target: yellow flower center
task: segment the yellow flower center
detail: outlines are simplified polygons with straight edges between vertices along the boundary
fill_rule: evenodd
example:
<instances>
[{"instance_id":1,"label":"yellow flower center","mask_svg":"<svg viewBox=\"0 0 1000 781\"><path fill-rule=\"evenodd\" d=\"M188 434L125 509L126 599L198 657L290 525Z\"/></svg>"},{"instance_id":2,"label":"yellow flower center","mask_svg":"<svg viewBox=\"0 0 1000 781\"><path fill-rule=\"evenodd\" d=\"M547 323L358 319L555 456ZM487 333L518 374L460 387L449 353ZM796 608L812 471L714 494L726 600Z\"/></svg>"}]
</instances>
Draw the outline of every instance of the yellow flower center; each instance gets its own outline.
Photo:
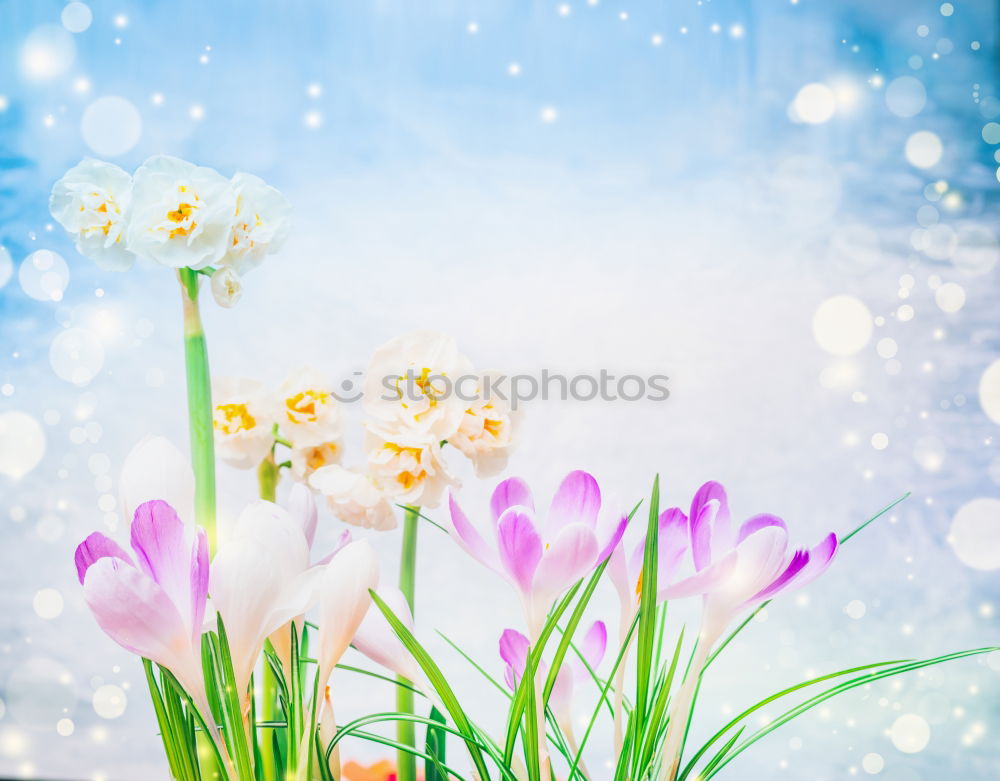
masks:
<instances>
[{"instance_id":1,"label":"yellow flower center","mask_svg":"<svg viewBox=\"0 0 1000 781\"><path fill-rule=\"evenodd\" d=\"M213 428L225 435L231 435L239 432L253 429L256 425L256 421L249 412L246 403L231 403L216 405L213 417Z\"/></svg>"},{"instance_id":2,"label":"yellow flower center","mask_svg":"<svg viewBox=\"0 0 1000 781\"><path fill-rule=\"evenodd\" d=\"M414 470L404 470L399 472L395 478L404 491L408 491L414 486L423 481L428 477L427 471L420 466L422 450L416 447L406 447L387 442L382 446L386 449L390 450L395 456L399 457L405 454L411 456L417 463L417 468Z\"/></svg>"},{"instance_id":3,"label":"yellow flower center","mask_svg":"<svg viewBox=\"0 0 1000 781\"><path fill-rule=\"evenodd\" d=\"M172 222L177 223L178 227L171 230L169 234L169 238L175 238L179 236L187 236L196 228L197 224L191 217L196 207L189 203L183 202L178 205L177 210L167 211L167 219ZM186 225L180 224L187 221Z\"/></svg>"},{"instance_id":4,"label":"yellow flower center","mask_svg":"<svg viewBox=\"0 0 1000 781\"><path fill-rule=\"evenodd\" d=\"M313 423L318 420L317 404L321 407L329 403L330 394L324 391L312 390L306 390L285 399L286 413L289 422L296 424Z\"/></svg>"},{"instance_id":5,"label":"yellow flower center","mask_svg":"<svg viewBox=\"0 0 1000 781\"><path fill-rule=\"evenodd\" d=\"M336 457L338 450L336 443L325 443L308 449L305 455L305 463L308 471L314 471L332 462Z\"/></svg>"}]
</instances>

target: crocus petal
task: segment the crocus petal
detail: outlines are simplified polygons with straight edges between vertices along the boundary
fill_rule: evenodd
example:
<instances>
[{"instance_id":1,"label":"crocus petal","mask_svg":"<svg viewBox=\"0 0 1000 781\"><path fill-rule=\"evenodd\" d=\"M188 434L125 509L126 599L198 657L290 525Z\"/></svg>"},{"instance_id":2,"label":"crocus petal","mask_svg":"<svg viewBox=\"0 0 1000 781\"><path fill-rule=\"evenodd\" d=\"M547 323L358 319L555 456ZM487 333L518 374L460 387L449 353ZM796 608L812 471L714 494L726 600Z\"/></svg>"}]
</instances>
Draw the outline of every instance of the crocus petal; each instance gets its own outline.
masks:
<instances>
[{"instance_id":1,"label":"crocus petal","mask_svg":"<svg viewBox=\"0 0 1000 781\"><path fill-rule=\"evenodd\" d=\"M545 522L545 533L548 538L556 536L560 530L571 524L582 523L593 529L596 525L601 503L601 494L596 480L587 472L577 470L567 475L561 483L554 497Z\"/></svg>"},{"instance_id":2,"label":"crocus petal","mask_svg":"<svg viewBox=\"0 0 1000 781\"><path fill-rule=\"evenodd\" d=\"M531 492L525 481L520 478L512 477L500 483L493 492L491 499L491 509L494 522L498 522L504 511L511 507L519 506L534 510L534 504Z\"/></svg>"},{"instance_id":3,"label":"crocus petal","mask_svg":"<svg viewBox=\"0 0 1000 781\"><path fill-rule=\"evenodd\" d=\"M634 590L634 585L630 582L628 561L624 549L624 541L619 541L619 543L610 554L605 572L611 581L618 595L622 605L630 604L633 598Z\"/></svg>"},{"instance_id":4,"label":"crocus petal","mask_svg":"<svg viewBox=\"0 0 1000 781\"><path fill-rule=\"evenodd\" d=\"M254 502L241 513L228 540L221 546L212 563L210 586L214 604L225 626L232 654L234 671L240 695L244 695L249 679L266 637L308 609L311 595L316 593L315 580L319 575L308 571L308 548L300 523L278 506L268 502Z\"/></svg>"},{"instance_id":5,"label":"crocus petal","mask_svg":"<svg viewBox=\"0 0 1000 781\"><path fill-rule=\"evenodd\" d=\"M511 675L507 681L510 688L514 689L526 669L527 660L530 644L528 638L516 630L508 629L502 633L499 642L499 652Z\"/></svg>"},{"instance_id":6,"label":"crocus petal","mask_svg":"<svg viewBox=\"0 0 1000 781\"><path fill-rule=\"evenodd\" d=\"M659 577L665 581L670 573L675 572L688 548L688 521L687 517L680 508L670 508L661 513L658 523L658 563Z\"/></svg>"},{"instance_id":7,"label":"crocus petal","mask_svg":"<svg viewBox=\"0 0 1000 781\"><path fill-rule=\"evenodd\" d=\"M450 534L455 541L468 553L483 564L497 571L501 571L496 553L490 548L476 529L469 521L464 512L458 504L453 495L449 491L449 506L452 523Z\"/></svg>"},{"instance_id":8,"label":"crocus petal","mask_svg":"<svg viewBox=\"0 0 1000 781\"><path fill-rule=\"evenodd\" d=\"M76 549L74 558L79 580L83 584L87 570L94 562L106 557L118 558L134 566L131 558L116 542L100 532L93 532Z\"/></svg>"},{"instance_id":9,"label":"crocus petal","mask_svg":"<svg viewBox=\"0 0 1000 781\"><path fill-rule=\"evenodd\" d=\"M726 555L703 570L699 571L688 577L680 579L673 583L666 581L658 587L658 601L683 598L707 594L728 578L737 563L737 552L729 551Z\"/></svg>"},{"instance_id":10,"label":"crocus petal","mask_svg":"<svg viewBox=\"0 0 1000 781\"><path fill-rule=\"evenodd\" d=\"M151 436L145 438L136 445L124 460L119 483L119 503L126 523L131 523L136 509L144 502L156 499L163 500L172 506L182 518L189 519L194 518L194 495L195 485L193 472L189 461L176 446L164 437Z\"/></svg>"},{"instance_id":11,"label":"crocus petal","mask_svg":"<svg viewBox=\"0 0 1000 781\"><path fill-rule=\"evenodd\" d=\"M729 575L712 596L717 597L736 608L743 604L772 581L780 572L784 564L787 545L787 531L779 526L767 526L753 533L736 547L737 563Z\"/></svg>"},{"instance_id":12,"label":"crocus petal","mask_svg":"<svg viewBox=\"0 0 1000 781\"><path fill-rule=\"evenodd\" d=\"M207 561L202 565L198 556L198 548L194 534L180 519L174 509L163 500L152 500L142 504L136 509L131 528L131 544L136 556L138 568L160 585L175 605L187 627L200 626L200 611L195 607L193 599L195 591L191 587L196 583L201 583L207 572ZM195 622L196 613L199 619Z\"/></svg>"},{"instance_id":13,"label":"crocus petal","mask_svg":"<svg viewBox=\"0 0 1000 781\"><path fill-rule=\"evenodd\" d=\"M501 563L511 578L523 594L528 594L531 590L534 577L542 556L542 544L541 539L535 527L533 517L521 507L510 507L499 518L497 529L498 539L498 550Z\"/></svg>"},{"instance_id":14,"label":"crocus petal","mask_svg":"<svg viewBox=\"0 0 1000 781\"><path fill-rule=\"evenodd\" d=\"M292 518L300 523L309 548L311 549L314 541L318 520L317 506L312 492L302 483L297 483L292 487L287 504L287 509Z\"/></svg>"},{"instance_id":15,"label":"crocus petal","mask_svg":"<svg viewBox=\"0 0 1000 781\"><path fill-rule=\"evenodd\" d=\"M317 562L317 566L327 564L336 554L352 541L352 535L350 529L344 529L338 537L331 552Z\"/></svg>"},{"instance_id":16,"label":"crocus petal","mask_svg":"<svg viewBox=\"0 0 1000 781\"><path fill-rule=\"evenodd\" d=\"M738 533L736 542L738 544L744 540L751 534L763 528L770 526L774 526L782 528L787 534L787 524L780 518L770 514L758 514L745 521L740 527Z\"/></svg>"},{"instance_id":17,"label":"crocus petal","mask_svg":"<svg viewBox=\"0 0 1000 781\"><path fill-rule=\"evenodd\" d=\"M598 544L593 529L581 522L564 527L542 556L534 578L533 591L539 602L536 608L546 613L552 600L595 567L598 550Z\"/></svg>"},{"instance_id":18,"label":"crocus petal","mask_svg":"<svg viewBox=\"0 0 1000 781\"><path fill-rule=\"evenodd\" d=\"M787 587L807 564L809 560L809 553L803 550L799 550L794 553L787 565L773 581L748 600L747 605L759 602L772 597Z\"/></svg>"},{"instance_id":19,"label":"crocus petal","mask_svg":"<svg viewBox=\"0 0 1000 781\"><path fill-rule=\"evenodd\" d=\"M419 675L419 669L411 656L397 636L383 613L375 606L371 606L354 636L352 643L356 649L373 661L404 677L413 680ZM381 586L378 591L379 595L397 617L412 631L414 627L414 620L406 598L399 589L391 586Z\"/></svg>"},{"instance_id":20,"label":"crocus petal","mask_svg":"<svg viewBox=\"0 0 1000 781\"><path fill-rule=\"evenodd\" d=\"M628 524L628 516L624 515L611 527L610 534L605 539L604 545L598 553L596 558L595 565L598 565L611 555L611 553L618 545L622 539Z\"/></svg>"},{"instance_id":21,"label":"crocus petal","mask_svg":"<svg viewBox=\"0 0 1000 781\"><path fill-rule=\"evenodd\" d=\"M836 534L830 533L819 543L809 551L809 559L807 564L799 573L792 585L796 588L803 586L812 581L828 569L839 548L839 544Z\"/></svg>"},{"instance_id":22,"label":"crocus petal","mask_svg":"<svg viewBox=\"0 0 1000 781\"><path fill-rule=\"evenodd\" d=\"M721 484L711 481L700 487L692 501L689 521L692 555L696 570L705 569L711 562L713 549L713 545L718 544L719 550L724 550L731 546L732 542L729 538L730 533L730 514L725 490Z\"/></svg>"},{"instance_id":23,"label":"crocus petal","mask_svg":"<svg viewBox=\"0 0 1000 781\"><path fill-rule=\"evenodd\" d=\"M571 712L574 684L572 667L564 664L558 671L548 701L548 706L556 717L559 723L565 728L571 726Z\"/></svg>"},{"instance_id":24,"label":"crocus petal","mask_svg":"<svg viewBox=\"0 0 1000 781\"><path fill-rule=\"evenodd\" d=\"M596 670L603 659L607 646L607 629L604 621L595 621L584 636L583 640L580 645L580 653L592 670Z\"/></svg>"},{"instance_id":25,"label":"crocus petal","mask_svg":"<svg viewBox=\"0 0 1000 781\"><path fill-rule=\"evenodd\" d=\"M319 672L321 686L326 684L335 666L349 645L372 602L370 592L378 587L378 564L374 551L365 539L350 543L323 568L320 599L320 627L318 649Z\"/></svg>"},{"instance_id":26,"label":"crocus petal","mask_svg":"<svg viewBox=\"0 0 1000 781\"><path fill-rule=\"evenodd\" d=\"M205 614L210 573L209 568L209 548L207 535L204 529L199 527L196 532L194 552L191 562L190 578L191 596L192 634L195 641L200 637Z\"/></svg>"},{"instance_id":27,"label":"crocus petal","mask_svg":"<svg viewBox=\"0 0 1000 781\"><path fill-rule=\"evenodd\" d=\"M188 672L192 646L188 626L165 590L145 573L115 557L105 557L94 563L87 570L83 586L85 599L102 630L120 645L131 652L152 660L176 672Z\"/></svg>"}]
</instances>

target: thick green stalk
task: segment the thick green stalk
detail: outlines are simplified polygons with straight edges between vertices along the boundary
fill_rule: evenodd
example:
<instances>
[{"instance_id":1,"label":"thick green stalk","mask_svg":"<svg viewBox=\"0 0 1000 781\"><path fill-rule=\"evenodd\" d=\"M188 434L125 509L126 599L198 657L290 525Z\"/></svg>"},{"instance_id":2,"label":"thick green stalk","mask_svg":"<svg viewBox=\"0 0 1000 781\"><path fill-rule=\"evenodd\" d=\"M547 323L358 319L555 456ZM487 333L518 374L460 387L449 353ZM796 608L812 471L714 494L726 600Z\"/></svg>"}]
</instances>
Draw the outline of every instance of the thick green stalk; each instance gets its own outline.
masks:
<instances>
[{"instance_id":1,"label":"thick green stalk","mask_svg":"<svg viewBox=\"0 0 1000 781\"><path fill-rule=\"evenodd\" d=\"M198 306L199 275L190 269L185 268L178 271L182 292L185 353L191 456L195 479L195 521L205 530L209 540L210 549L214 552L217 544L216 519L214 440L211 393L211 383L206 342Z\"/></svg>"},{"instance_id":2,"label":"thick green stalk","mask_svg":"<svg viewBox=\"0 0 1000 781\"><path fill-rule=\"evenodd\" d=\"M265 660L259 677L261 698L261 722L272 723L279 720L281 713L278 701L278 683L274 671ZM280 475L274 460L273 451L260 463L257 473L260 499L275 502L277 485ZM262 728L260 735L261 776L266 781L278 781L275 770L276 760L274 749L273 728ZM271 648L269 641L266 647Z\"/></svg>"},{"instance_id":3,"label":"thick green stalk","mask_svg":"<svg viewBox=\"0 0 1000 781\"><path fill-rule=\"evenodd\" d=\"M409 507L405 509L399 576L399 588L404 595L412 612L415 610L414 602L419 508ZM416 781L416 756L400 748L397 752L397 781ZM396 697L396 710L401 713L414 714L414 696L411 689L397 686ZM415 727L412 721L398 721L396 730L398 743L411 747L416 747ZM409 680L399 676L399 682L409 685Z\"/></svg>"}]
</instances>

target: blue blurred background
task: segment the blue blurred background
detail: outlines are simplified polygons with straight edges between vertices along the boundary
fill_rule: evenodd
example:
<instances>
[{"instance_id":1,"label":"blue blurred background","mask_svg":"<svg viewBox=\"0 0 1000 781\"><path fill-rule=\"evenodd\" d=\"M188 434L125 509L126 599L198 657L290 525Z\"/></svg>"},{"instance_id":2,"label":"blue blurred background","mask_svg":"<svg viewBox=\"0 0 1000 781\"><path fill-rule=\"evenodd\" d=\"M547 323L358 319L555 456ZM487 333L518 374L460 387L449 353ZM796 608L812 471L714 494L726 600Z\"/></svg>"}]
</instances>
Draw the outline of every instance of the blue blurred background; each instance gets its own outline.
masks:
<instances>
[{"instance_id":1,"label":"blue blurred background","mask_svg":"<svg viewBox=\"0 0 1000 781\"><path fill-rule=\"evenodd\" d=\"M522 445L509 466L547 494L572 467L588 468L600 479L608 513L632 506L660 471L668 502L683 505L706 478L726 482L736 516L771 510L788 519L800 544L853 526L908 490L912 498L844 548L835 568L806 591L774 604L732 647L707 682L694 735L709 735L743 706L803 677L856 664L997 644L1000 603L1000 323L997 319L1000 114L997 4L986 0L589 2L139 2L0 2L0 652L0 775L56 779L135 779L165 775L139 663L100 634L82 602L70 561L75 544L95 527L122 534L115 484L123 457L143 433L160 433L186 445L178 288L168 270L140 265L125 274L104 273L78 255L46 210L51 183L86 154L130 168L161 151L220 169L255 172L284 191L295 207L295 230L285 249L246 279L246 296L231 312L207 303L206 321L215 370L277 382L300 363L316 364L334 378L351 376L388 337L422 326L449 331L479 367L670 375L672 396L666 403L538 402L528 407ZM871 774L895 781L997 778L1000 657L995 653L858 690L779 730L727 768L721 778L835 779ZM485 724L500 728L497 697L433 631L441 629L499 674L495 640L519 615L505 584L480 571L447 540L429 535L423 543L417 623ZM391 698L338 678L339 715L349 717ZM252 476L223 469L221 505L230 516L253 494ZM465 471L462 503L484 510L490 487ZM389 573L399 540L388 532L374 540ZM593 615L617 624L611 589L599 594ZM595 737L593 769L609 756L609 736ZM378 746L346 745L346 756L376 758ZM357 430L347 462L360 462Z\"/></svg>"}]
</instances>

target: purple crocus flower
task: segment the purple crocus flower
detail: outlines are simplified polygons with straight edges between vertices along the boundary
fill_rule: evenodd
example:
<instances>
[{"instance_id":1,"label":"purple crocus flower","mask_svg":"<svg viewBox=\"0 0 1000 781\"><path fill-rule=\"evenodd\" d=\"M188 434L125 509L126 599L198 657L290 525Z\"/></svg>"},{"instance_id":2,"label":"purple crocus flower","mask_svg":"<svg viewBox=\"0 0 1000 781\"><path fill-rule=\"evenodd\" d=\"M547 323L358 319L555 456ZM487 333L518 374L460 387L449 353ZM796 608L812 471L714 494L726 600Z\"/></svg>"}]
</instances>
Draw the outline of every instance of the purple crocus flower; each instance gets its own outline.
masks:
<instances>
[{"instance_id":1,"label":"purple crocus flower","mask_svg":"<svg viewBox=\"0 0 1000 781\"><path fill-rule=\"evenodd\" d=\"M596 670L605 656L607 645L607 629L603 621L595 621L584 635L579 647L579 653L583 660L568 657L558 671L548 702L548 707L573 751L577 750L572 721L572 704L575 685L592 680L591 674L587 669ZM530 644L527 637L513 629L507 629L502 634L499 643L500 656L505 663L504 679L508 687L514 691L526 668ZM548 667L544 661L539 666L539 680L546 680Z\"/></svg>"},{"instance_id":2,"label":"purple crocus flower","mask_svg":"<svg viewBox=\"0 0 1000 781\"><path fill-rule=\"evenodd\" d=\"M725 489L718 482L707 482L700 488L693 499L689 519L690 545L695 571L704 572L724 559L733 559L726 573L706 595L703 633L712 634L719 632L740 612L773 598L783 591L804 586L819 576L830 566L838 547L837 536L831 532L811 549L788 550L789 536L786 523L776 516L768 514L755 515L742 523L737 530L733 528Z\"/></svg>"},{"instance_id":3,"label":"purple crocus flower","mask_svg":"<svg viewBox=\"0 0 1000 781\"><path fill-rule=\"evenodd\" d=\"M740 613L784 592L811 582L828 568L838 548L837 535L830 533L811 549L800 549L788 554L788 528L783 520L771 514L755 515L742 523L738 529L733 528L725 489L718 482L707 482L699 489L692 502L689 520L689 535L692 562L696 571L703 572L724 560L732 560L725 574L705 596L701 630L688 673L673 703L664 745L663 779L675 779L679 761L679 751L690 713L692 698L700 676L714 646L728 626Z\"/></svg>"},{"instance_id":4,"label":"purple crocus flower","mask_svg":"<svg viewBox=\"0 0 1000 781\"><path fill-rule=\"evenodd\" d=\"M92 533L75 550L75 563L86 601L102 630L121 646L170 670L211 722L211 714L207 707L201 665L201 638L209 575L208 543L204 530L187 527L170 505L160 499L142 503L136 508L131 525L132 556L113 540L99 532Z\"/></svg>"},{"instance_id":5,"label":"purple crocus flower","mask_svg":"<svg viewBox=\"0 0 1000 781\"><path fill-rule=\"evenodd\" d=\"M499 484L492 495L491 507L495 545L488 544L468 519L453 497L449 497L453 537L469 554L510 581L521 597L531 638L537 637L549 610L559 595L603 562L619 542L627 522L625 516L607 525L599 525L598 519L601 503L600 491L596 480L585 471L573 471L563 480L544 519L537 518L532 495L524 480L511 478Z\"/></svg>"}]
</instances>

